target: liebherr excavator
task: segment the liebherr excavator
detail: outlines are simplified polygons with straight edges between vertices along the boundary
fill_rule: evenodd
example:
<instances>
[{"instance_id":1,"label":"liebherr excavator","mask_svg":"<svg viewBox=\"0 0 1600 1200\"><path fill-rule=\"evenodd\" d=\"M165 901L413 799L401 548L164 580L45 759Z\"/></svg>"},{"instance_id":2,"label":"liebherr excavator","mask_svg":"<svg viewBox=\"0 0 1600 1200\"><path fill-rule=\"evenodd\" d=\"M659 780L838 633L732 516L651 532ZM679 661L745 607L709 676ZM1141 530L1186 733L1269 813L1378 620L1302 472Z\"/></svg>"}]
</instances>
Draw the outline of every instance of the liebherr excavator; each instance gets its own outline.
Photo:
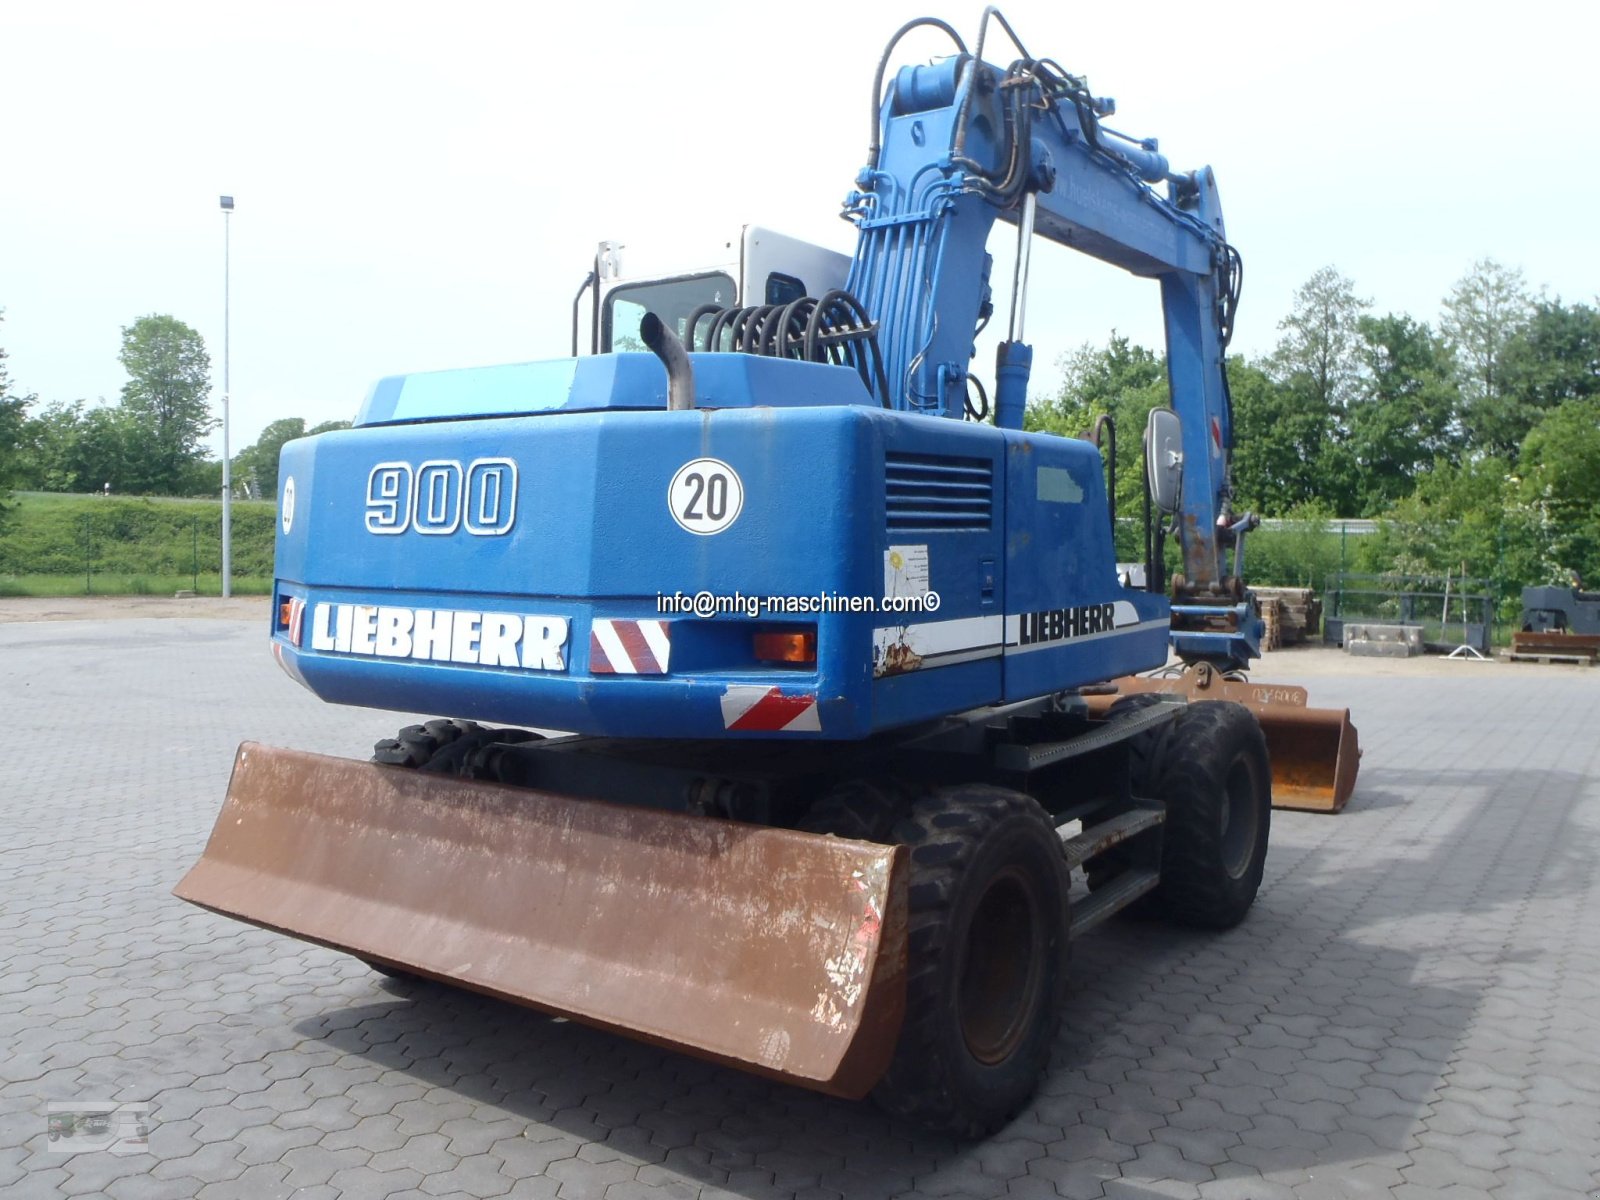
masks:
<instances>
[{"instance_id":1,"label":"liebherr excavator","mask_svg":"<svg viewBox=\"0 0 1600 1200\"><path fill-rule=\"evenodd\" d=\"M896 32L877 71L870 152L844 207L860 236L844 284L812 295L781 270L762 287L634 291L641 351L386 378L371 390L354 428L289 443L283 450L271 649L287 674L327 701L447 715L380 742L370 764L245 743L207 848L176 894L212 910L352 953L384 970L433 977L839 1096L875 1096L890 1112L966 1136L997 1128L1027 1102L1050 1058L1071 941L1130 904L1189 925L1224 928L1244 919L1263 876L1272 796L1268 743L1250 707L1204 697L1257 655L1260 622L1239 570L1251 516L1232 511L1228 472L1233 433L1224 364L1241 278L1210 169L1175 172L1155 146L1109 128L1112 105L1050 59L1033 57L991 8L972 51L944 21L917 19ZM1127 586L1117 572L1100 451L1090 441L1022 431L1032 350L1023 339L1029 249L1042 236L1159 282L1173 407L1155 411L1146 434L1147 482L1160 525L1175 528L1184 564L1169 593ZM990 402L971 372L974 329L994 311L986 239L997 218L1017 226L1019 259ZM1165 665L1170 647L1197 671L1196 697L1111 693L1113 681ZM886 73L901 37L929 26L952 41L949 56ZM632 318L595 283L599 323L632 336ZM1017 47L1009 67L984 60L1001 29Z\"/></svg>"}]
</instances>

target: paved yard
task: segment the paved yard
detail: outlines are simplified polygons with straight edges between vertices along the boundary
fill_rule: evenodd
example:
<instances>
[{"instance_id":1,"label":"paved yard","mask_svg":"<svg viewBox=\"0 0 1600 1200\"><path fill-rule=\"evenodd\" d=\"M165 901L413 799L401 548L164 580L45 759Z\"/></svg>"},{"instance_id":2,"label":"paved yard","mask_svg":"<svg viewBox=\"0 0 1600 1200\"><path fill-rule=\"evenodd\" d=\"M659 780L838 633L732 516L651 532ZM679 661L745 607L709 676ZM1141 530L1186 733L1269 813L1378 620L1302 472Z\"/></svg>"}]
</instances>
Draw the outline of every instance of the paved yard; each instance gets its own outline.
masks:
<instances>
[{"instance_id":1,"label":"paved yard","mask_svg":"<svg viewBox=\"0 0 1600 1200\"><path fill-rule=\"evenodd\" d=\"M0 686L11 747L0 782L0 1196L137 1198L459 1196L601 1198L984 1196L1151 1197L1547 1197L1600 1195L1600 671L1518 673L1512 666L1313 679L1315 701L1353 707L1367 751L1356 799L1342 817L1276 813L1266 886L1250 920L1229 935L1205 937L1125 920L1082 942L1053 1070L1032 1111L987 1144L959 1146L892 1124L868 1106L835 1102L447 988L389 983L350 958L216 918L171 898L168 891L201 849L242 737L360 756L401 717L323 707L281 675L263 650L260 627L232 620L124 620L0 624ZM148 1103L147 1152L51 1151L45 1109L50 1101Z\"/></svg>"}]
</instances>

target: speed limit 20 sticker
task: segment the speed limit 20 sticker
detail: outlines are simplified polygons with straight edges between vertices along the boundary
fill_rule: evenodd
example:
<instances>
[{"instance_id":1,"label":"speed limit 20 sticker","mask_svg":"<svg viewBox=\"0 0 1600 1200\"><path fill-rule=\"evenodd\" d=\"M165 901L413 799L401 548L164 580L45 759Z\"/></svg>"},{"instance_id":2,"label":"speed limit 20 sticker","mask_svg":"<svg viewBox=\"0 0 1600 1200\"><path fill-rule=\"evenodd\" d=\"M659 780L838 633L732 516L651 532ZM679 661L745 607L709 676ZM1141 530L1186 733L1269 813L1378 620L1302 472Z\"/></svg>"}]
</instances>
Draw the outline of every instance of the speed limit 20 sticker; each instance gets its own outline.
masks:
<instances>
[{"instance_id":1,"label":"speed limit 20 sticker","mask_svg":"<svg viewBox=\"0 0 1600 1200\"><path fill-rule=\"evenodd\" d=\"M669 512L680 527L695 535L713 535L728 529L739 516L744 500L743 484L737 472L725 462L712 458L699 458L684 464L674 475L669 485L668 498Z\"/></svg>"}]
</instances>

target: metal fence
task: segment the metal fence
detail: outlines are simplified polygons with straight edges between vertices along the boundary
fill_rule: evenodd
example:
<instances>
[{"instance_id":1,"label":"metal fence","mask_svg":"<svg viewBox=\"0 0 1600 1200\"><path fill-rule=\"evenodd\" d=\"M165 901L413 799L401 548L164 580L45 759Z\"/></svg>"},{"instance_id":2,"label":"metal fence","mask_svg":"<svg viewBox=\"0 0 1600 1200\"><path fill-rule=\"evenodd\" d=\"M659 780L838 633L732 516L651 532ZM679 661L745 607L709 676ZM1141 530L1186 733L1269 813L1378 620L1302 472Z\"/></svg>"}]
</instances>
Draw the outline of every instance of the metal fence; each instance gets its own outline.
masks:
<instances>
[{"instance_id":1,"label":"metal fence","mask_svg":"<svg viewBox=\"0 0 1600 1200\"><path fill-rule=\"evenodd\" d=\"M0 526L0 596L95 594L172 594L180 590L217 595L221 590L221 505L210 501L26 494ZM249 592L269 589L275 520L272 504L235 502L233 526L234 590Z\"/></svg>"},{"instance_id":2,"label":"metal fence","mask_svg":"<svg viewBox=\"0 0 1600 1200\"><path fill-rule=\"evenodd\" d=\"M1426 647L1445 652L1464 645L1488 655L1496 632L1494 587L1491 581L1471 577L1340 574L1333 576L1325 592L1324 639L1328 644L1342 644L1345 623L1369 623L1421 627Z\"/></svg>"}]
</instances>

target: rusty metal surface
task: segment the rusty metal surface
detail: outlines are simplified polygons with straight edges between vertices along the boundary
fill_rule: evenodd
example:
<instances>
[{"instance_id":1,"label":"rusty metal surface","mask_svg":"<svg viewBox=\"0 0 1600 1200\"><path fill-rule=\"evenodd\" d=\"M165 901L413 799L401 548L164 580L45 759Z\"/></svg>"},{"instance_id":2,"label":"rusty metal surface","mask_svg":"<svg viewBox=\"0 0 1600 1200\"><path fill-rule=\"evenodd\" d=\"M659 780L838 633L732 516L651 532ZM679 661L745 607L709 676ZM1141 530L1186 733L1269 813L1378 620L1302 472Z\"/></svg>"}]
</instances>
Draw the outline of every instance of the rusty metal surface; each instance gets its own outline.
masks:
<instances>
[{"instance_id":1,"label":"rusty metal surface","mask_svg":"<svg viewBox=\"0 0 1600 1200\"><path fill-rule=\"evenodd\" d=\"M1519 631L1513 634L1513 653L1531 655L1586 657L1592 659L1600 657L1600 635L1575 634L1556 631Z\"/></svg>"},{"instance_id":2,"label":"rusty metal surface","mask_svg":"<svg viewBox=\"0 0 1600 1200\"><path fill-rule=\"evenodd\" d=\"M1335 813L1344 808L1354 789L1361 754L1358 735L1346 709L1292 708L1278 706L1255 709L1268 744L1273 772L1273 806L1278 808Z\"/></svg>"},{"instance_id":3,"label":"rusty metal surface","mask_svg":"<svg viewBox=\"0 0 1600 1200\"><path fill-rule=\"evenodd\" d=\"M1175 677L1128 676L1113 681L1120 694L1152 692L1181 695L1192 701L1230 701L1242 704L1256 715L1267 741L1273 772L1273 807L1286 809L1335 813L1343 809L1353 791L1359 767L1360 751L1358 734L1347 709L1326 709L1307 707L1307 690L1301 686L1231 681L1202 664ZM1116 698L1113 694L1087 698L1091 712L1104 712Z\"/></svg>"},{"instance_id":4,"label":"rusty metal surface","mask_svg":"<svg viewBox=\"0 0 1600 1200\"><path fill-rule=\"evenodd\" d=\"M838 1095L863 1096L887 1067L904 1013L905 849L534 792L246 743L238 749L228 794L203 855L174 893L206 908L351 953Z\"/></svg>"}]
</instances>

